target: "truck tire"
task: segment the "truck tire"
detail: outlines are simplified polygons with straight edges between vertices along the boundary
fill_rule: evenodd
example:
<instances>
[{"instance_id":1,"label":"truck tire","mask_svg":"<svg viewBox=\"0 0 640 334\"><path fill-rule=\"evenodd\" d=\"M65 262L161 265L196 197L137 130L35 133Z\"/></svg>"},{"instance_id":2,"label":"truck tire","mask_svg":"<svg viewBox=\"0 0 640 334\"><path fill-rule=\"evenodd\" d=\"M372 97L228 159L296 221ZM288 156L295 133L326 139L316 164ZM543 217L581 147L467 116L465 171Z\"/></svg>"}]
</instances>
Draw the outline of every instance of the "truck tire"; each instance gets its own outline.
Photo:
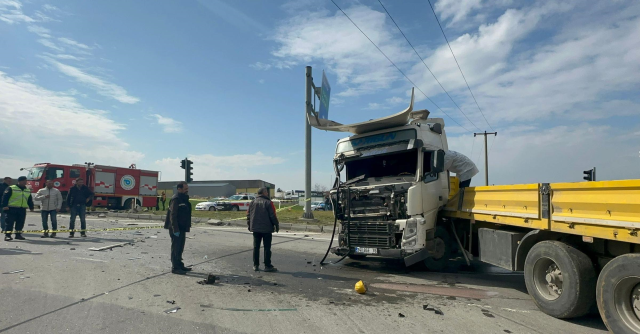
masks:
<instances>
[{"instance_id":1,"label":"truck tire","mask_svg":"<svg viewBox=\"0 0 640 334\"><path fill-rule=\"evenodd\" d=\"M582 316L588 313L595 301L596 274L592 261L587 255L570 245L557 241L542 241L533 246L527 255L524 268L526 288L540 310L553 317L562 319Z\"/></svg>"},{"instance_id":2,"label":"truck tire","mask_svg":"<svg viewBox=\"0 0 640 334\"><path fill-rule=\"evenodd\" d=\"M452 253L453 247L449 233L445 228L441 227L437 227L434 236L436 252L424 260L425 267L431 271L440 271L444 269L448 264Z\"/></svg>"},{"instance_id":3,"label":"truck tire","mask_svg":"<svg viewBox=\"0 0 640 334\"><path fill-rule=\"evenodd\" d=\"M613 333L640 333L640 253L619 256L610 261L603 269L598 278L596 292L598 309L603 320L608 329Z\"/></svg>"}]
</instances>

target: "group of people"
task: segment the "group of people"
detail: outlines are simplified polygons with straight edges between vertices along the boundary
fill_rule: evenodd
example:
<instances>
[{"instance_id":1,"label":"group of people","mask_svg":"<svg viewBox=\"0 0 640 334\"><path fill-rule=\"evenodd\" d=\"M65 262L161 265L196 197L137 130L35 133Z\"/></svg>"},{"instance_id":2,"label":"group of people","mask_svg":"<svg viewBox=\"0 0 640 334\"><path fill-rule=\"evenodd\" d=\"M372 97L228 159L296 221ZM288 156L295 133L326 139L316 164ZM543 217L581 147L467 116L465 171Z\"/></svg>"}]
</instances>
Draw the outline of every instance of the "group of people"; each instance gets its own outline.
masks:
<instances>
[{"instance_id":1,"label":"group of people","mask_svg":"<svg viewBox=\"0 0 640 334\"><path fill-rule=\"evenodd\" d=\"M5 236L4 241L14 240L11 236L15 229L15 240L26 240L22 234L26 219L27 209L34 212L34 203L31 193L31 189L27 188L27 180L26 176L20 176L17 185L11 185L12 181L11 177L5 177L0 187L1 198L0 203L1 212L0 216L1 228ZM35 194L34 199L41 202L41 211L42 225L44 232L42 238L55 238L57 229L57 214L62 208L64 200L60 191L54 187L53 180L47 180L44 187ZM79 216L81 224L81 236L86 238L86 207L91 205L93 194L85 184L83 178L77 178L75 182L75 186L70 189L66 199L66 203L70 210L69 237L74 238L75 222ZM52 230L49 231L48 220L51 219Z\"/></svg>"},{"instance_id":2,"label":"group of people","mask_svg":"<svg viewBox=\"0 0 640 334\"><path fill-rule=\"evenodd\" d=\"M258 191L258 197L252 201L247 212L247 226L249 231L253 233L253 268L256 272L260 270L260 250L261 244L264 244L264 272L275 272L278 270L271 264L271 252L272 234L279 231L279 222L276 213L275 207L269 196L269 192L267 188L260 188ZM191 222L191 206L188 193L189 187L187 183L183 181L178 183L176 187L177 191L172 197L169 203L169 209L166 216L164 228L169 230L169 235L171 239L171 255L172 273L181 275L185 274L192 269L185 266L182 259L182 254L184 250L186 238L186 233L190 232Z\"/></svg>"}]
</instances>

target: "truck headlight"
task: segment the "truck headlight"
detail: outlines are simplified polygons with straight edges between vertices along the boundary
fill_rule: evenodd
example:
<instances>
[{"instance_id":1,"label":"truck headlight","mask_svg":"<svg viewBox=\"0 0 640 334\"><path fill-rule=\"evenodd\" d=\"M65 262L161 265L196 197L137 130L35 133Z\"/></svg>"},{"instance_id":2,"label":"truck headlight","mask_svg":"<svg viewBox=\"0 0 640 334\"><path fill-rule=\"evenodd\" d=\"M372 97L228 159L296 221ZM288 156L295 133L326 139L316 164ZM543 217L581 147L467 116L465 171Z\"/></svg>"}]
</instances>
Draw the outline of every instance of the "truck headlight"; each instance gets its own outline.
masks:
<instances>
[{"instance_id":1,"label":"truck headlight","mask_svg":"<svg viewBox=\"0 0 640 334\"><path fill-rule=\"evenodd\" d=\"M415 219L408 219L406 223L403 235L403 239L409 239L417 235L417 229L418 231L417 224L417 220Z\"/></svg>"},{"instance_id":2,"label":"truck headlight","mask_svg":"<svg viewBox=\"0 0 640 334\"><path fill-rule=\"evenodd\" d=\"M403 242L402 246L403 248L406 247L412 247L416 245L416 240L415 239L413 240L408 241L404 242Z\"/></svg>"}]
</instances>

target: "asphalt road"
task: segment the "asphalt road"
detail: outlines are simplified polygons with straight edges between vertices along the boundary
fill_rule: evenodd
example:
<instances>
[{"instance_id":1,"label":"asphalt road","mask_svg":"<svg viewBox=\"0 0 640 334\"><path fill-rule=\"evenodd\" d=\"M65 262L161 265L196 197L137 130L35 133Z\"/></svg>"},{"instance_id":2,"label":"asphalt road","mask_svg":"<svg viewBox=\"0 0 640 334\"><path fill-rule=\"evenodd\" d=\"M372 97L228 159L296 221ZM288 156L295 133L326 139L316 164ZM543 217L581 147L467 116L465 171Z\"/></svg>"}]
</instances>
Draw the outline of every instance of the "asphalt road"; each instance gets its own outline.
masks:
<instances>
[{"instance_id":1,"label":"asphalt road","mask_svg":"<svg viewBox=\"0 0 640 334\"><path fill-rule=\"evenodd\" d=\"M55 239L42 239L37 235L26 235L27 241L1 242L0 247L0 333L363 333L605 333L606 329L598 315L567 321L552 318L539 311L527 294L522 275L475 263L472 269L455 262L448 273L429 272L416 267L406 268L399 262L376 259L356 261L347 259L338 264L322 266L318 263L328 246L330 235L282 231L273 237L273 264L279 268L279 273L252 272L252 239L248 231L238 228L204 226L195 228L188 235L184 256L185 263L195 269L187 276L170 274L168 231L158 228L133 231L91 232L87 238L70 239L64 234ZM89 218L89 228L158 226L148 221ZM29 214L26 229L40 229L39 213ZM368 294L360 295L354 291L354 284L361 279L369 285ZM212 272L221 279L214 285L197 284ZM126 242L131 244L103 251L90 251L89 247L101 247ZM68 215L59 217L59 225L68 226ZM164 312L177 307L181 308L173 313ZM3 274L17 270L25 271L12 274Z\"/></svg>"}]
</instances>

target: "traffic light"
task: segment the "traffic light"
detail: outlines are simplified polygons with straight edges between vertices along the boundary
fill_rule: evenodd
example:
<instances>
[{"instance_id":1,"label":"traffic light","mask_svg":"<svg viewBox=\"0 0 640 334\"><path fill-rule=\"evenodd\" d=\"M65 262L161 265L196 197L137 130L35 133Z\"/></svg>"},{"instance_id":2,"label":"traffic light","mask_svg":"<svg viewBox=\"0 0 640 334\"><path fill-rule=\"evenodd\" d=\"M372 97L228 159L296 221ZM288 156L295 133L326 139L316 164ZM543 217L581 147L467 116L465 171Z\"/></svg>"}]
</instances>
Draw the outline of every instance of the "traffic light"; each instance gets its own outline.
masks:
<instances>
[{"instance_id":1,"label":"traffic light","mask_svg":"<svg viewBox=\"0 0 640 334\"><path fill-rule=\"evenodd\" d=\"M593 169L589 170L583 172L584 175L583 179L589 181L596 181L596 168L594 167Z\"/></svg>"},{"instance_id":2,"label":"traffic light","mask_svg":"<svg viewBox=\"0 0 640 334\"><path fill-rule=\"evenodd\" d=\"M185 180L187 183L191 183L193 181L192 177L193 175L193 171L192 173L193 168L192 166L193 162L187 158L181 160L181 168L185 170Z\"/></svg>"},{"instance_id":3,"label":"traffic light","mask_svg":"<svg viewBox=\"0 0 640 334\"><path fill-rule=\"evenodd\" d=\"M191 183L193 181L192 177L193 175L193 171L192 173L193 168L192 166L193 162L192 161L187 159L186 162L185 176L185 180L187 183Z\"/></svg>"}]
</instances>

